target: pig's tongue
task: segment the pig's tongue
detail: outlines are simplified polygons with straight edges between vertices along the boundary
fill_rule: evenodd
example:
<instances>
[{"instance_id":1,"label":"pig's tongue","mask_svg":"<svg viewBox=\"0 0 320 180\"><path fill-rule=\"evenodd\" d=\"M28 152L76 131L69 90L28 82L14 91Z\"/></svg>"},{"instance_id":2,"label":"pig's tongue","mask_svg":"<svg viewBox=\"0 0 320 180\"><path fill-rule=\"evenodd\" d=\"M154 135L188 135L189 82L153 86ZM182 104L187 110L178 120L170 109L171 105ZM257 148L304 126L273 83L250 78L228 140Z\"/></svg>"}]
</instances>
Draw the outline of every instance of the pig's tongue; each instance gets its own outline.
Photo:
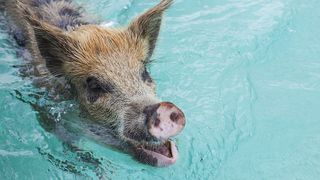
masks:
<instances>
[{"instance_id":1,"label":"pig's tongue","mask_svg":"<svg viewBox=\"0 0 320 180\"><path fill-rule=\"evenodd\" d=\"M171 146L169 140L167 143L161 146L155 147L154 147L150 149L149 150L160 154L165 156L169 158L172 158L171 150Z\"/></svg>"},{"instance_id":2,"label":"pig's tongue","mask_svg":"<svg viewBox=\"0 0 320 180\"><path fill-rule=\"evenodd\" d=\"M160 146L154 147L148 148L150 147L142 147L142 150L150 156L151 156L157 160L157 162L156 166L162 167L164 166L168 166L175 163L178 157L178 152L175 143L169 140L164 144Z\"/></svg>"}]
</instances>

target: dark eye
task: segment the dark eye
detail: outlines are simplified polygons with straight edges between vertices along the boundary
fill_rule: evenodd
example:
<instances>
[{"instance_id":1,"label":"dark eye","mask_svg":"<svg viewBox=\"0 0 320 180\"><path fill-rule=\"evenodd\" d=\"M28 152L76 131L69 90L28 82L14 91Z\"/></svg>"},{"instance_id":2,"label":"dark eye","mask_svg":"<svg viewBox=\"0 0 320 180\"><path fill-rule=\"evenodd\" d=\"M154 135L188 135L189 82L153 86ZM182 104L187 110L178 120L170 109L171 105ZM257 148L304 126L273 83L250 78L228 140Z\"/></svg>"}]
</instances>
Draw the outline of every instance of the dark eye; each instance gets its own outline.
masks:
<instances>
[{"instance_id":1,"label":"dark eye","mask_svg":"<svg viewBox=\"0 0 320 180\"><path fill-rule=\"evenodd\" d=\"M144 82L148 82L151 83L152 81L152 79L146 68L145 67L144 72L143 70L141 77L142 75L142 79Z\"/></svg>"},{"instance_id":2,"label":"dark eye","mask_svg":"<svg viewBox=\"0 0 320 180\"><path fill-rule=\"evenodd\" d=\"M105 93L112 93L114 90L113 86L107 83L103 83L99 81L96 77L88 77L86 81L87 93L87 97L89 102L94 102L101 96Z\"/></svg>"}]
</instances>

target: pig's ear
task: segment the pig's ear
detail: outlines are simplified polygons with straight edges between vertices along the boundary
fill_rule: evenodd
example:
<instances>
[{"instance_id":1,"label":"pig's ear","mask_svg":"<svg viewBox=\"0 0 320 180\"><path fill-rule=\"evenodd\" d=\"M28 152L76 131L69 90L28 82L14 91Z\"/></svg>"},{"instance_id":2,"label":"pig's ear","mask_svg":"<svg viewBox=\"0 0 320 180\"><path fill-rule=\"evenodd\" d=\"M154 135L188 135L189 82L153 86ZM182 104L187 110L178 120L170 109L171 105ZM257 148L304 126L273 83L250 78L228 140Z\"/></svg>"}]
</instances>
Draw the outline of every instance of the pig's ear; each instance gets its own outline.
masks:
<instances>
[{"instance_id":1,"label":"pig's ear","mask_svg":"<svg viewBox=\"0 0 320 180\"><path fill-rule=\"evenodd\" d=\"M31 11L20 5L19 9L22 9L26 20L33 29L34 31L35 40L41 55L46 62L46 66L53 75L58 76L64 76L63 66L64 62L68 60L68 56L70 56L70 49L72 44L72 39L61 29L44 22L37 19L35 15L33 15Z\"/></svg>"},{"instance_id":2,"label":"pig's ear","mask_svg":"<svg viewBox=\"0 0 320 180\"><path fill-rule=\"evenodd\" d=\"M148 58L150 58L152 54L156 44L157 39L159 34L162 18L163 12L168 8L169 8L173 1L174 0L162 0L160 3L135 19L130 25L129 28L130 31L136 34L140 37L147 40L148 42L149 47Z\"/></svg>"},{"instance_id":3,"label":"pig's ear","mask_svg":"<svg viewBox=\"0 0 320 180\"><path fill-rule=\"evenodd\" d=\"M36 41L41 55L44 59L46 63L46 66L53 75L58 76L63 76L65 73L63 69L64 62L70 60L70 57L72 54L70 49L73 43L72 44L72 39L66 35L58 28L50 26L47 24L42 24L39 26L34 26L34 29Z\"/></svg>"}]
</instances>

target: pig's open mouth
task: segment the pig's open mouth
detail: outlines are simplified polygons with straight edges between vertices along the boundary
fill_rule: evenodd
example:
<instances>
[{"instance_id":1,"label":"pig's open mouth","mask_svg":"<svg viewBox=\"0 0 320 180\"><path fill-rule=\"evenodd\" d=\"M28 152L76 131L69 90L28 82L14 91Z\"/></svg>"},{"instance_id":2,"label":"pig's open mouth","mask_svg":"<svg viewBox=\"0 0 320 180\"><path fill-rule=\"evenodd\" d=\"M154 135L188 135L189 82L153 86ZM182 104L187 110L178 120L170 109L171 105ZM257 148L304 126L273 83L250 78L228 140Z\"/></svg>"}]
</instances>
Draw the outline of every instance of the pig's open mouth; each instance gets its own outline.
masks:
<instances>
[{"instance_id":1,"label":"pig's open mouth","mask_svg":"<svg viewBox=\"0 0 320 180\"><path fill-rule=\"evenodd\" d=\"M176 146L174 142L170 140L168 140L168 141L161 145L153 146L142 145L138 147L137 146L136 157L141 162L160 167L168 166L174 164L176 161L178 157L178 151Z\"/></svg>"}]
</instances>

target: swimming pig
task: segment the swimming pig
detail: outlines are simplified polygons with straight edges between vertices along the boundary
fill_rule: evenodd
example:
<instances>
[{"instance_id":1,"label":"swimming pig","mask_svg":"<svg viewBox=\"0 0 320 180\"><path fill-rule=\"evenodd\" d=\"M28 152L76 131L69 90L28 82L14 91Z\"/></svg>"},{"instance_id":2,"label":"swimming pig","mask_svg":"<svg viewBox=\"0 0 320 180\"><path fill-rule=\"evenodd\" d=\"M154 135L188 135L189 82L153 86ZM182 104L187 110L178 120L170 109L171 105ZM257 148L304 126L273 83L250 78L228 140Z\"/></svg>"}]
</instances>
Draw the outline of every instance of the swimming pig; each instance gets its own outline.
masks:
<instances>
[{"instance_id":1,"label":"swimming pig","mask_svg":"<svg viewBox=\"0 0 320 180\"><path fill-rule=\"evenodd\" d=\"M137 160L155 166L165 166L175 163L178 153L176 145L169 139L182 131L186 123L184 113L171 102L161 102L155 92L156 86L146 67L154 51L158 36L164 11L172 4L172 0L163 0L157 5L136 18L126 27L118 29L103 27L85 20L80 9L72 4L71 0L7 0L5 5L9 15L15 23L14 37L20 45L25 47L32 55L33 66L32 76L45 77L40 86L46 86L47 90L57 92L57 96L68 93L79 103L81 110L93 121L112 129L119 140L125 143ZM64 88L58 89L54 83L59 84Z\"/></svg>"}]
</instances>

